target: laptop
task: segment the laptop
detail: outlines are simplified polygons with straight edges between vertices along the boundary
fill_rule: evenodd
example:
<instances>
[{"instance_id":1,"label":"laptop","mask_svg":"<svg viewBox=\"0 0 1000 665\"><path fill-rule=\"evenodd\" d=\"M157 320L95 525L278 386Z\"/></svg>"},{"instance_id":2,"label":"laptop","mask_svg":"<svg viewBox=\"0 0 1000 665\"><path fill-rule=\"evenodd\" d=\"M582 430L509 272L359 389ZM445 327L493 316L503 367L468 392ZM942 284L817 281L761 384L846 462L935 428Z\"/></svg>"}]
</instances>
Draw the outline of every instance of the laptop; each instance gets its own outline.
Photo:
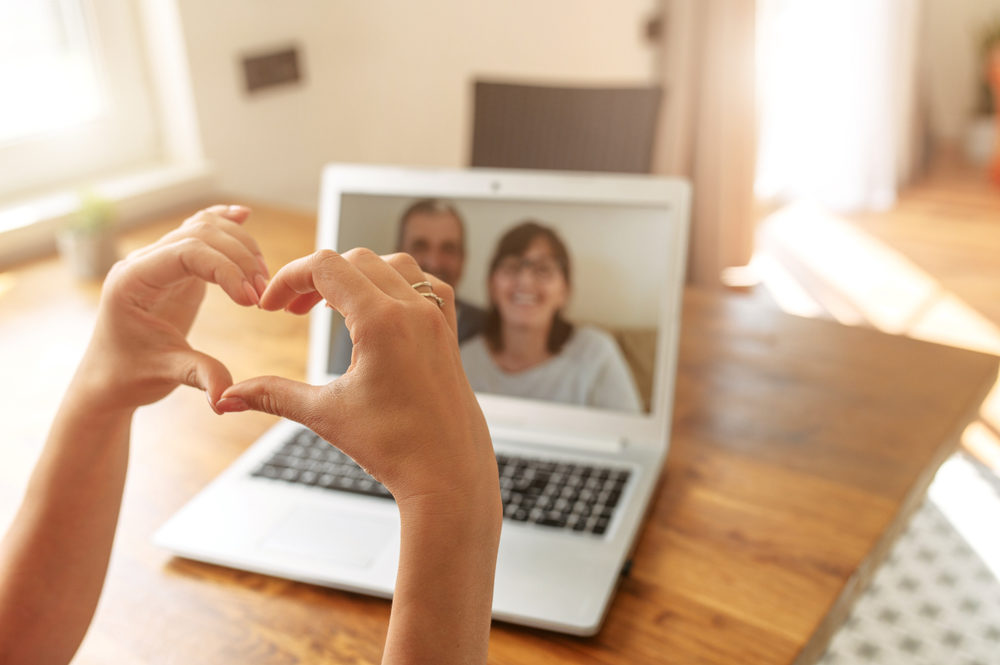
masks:
<instances>
[{"instance_id":1,"label":"laptop","mask_svg":"<svg viewBox=\"0 0 1000 665\"><path fill-rule=\"evenodd\" d=\"M545 225L561 239L571 259L570 296L562 314L573 326L566 349L576 336L599 338L626 382L606 392L626 398L596 404L557 388L552 396L512 394L520 388L487 383L476 392L492 432L504 502L504 518L496 572L493 615L499 620L577 635L593 635L600 629L618 581L629 560L668 452L689 216L690 187L682 180L646 176L479 169L453 170L329 164L322 175L317 247L341 250L364 245L382 254L395 251L400 216L418 201L430 200L455 212L464 225L465 254L456 297L472 309L489 310L488 269L499 238L526 219ZM388 492L333 446L296 423L282 420L255 442L237 460L157 531L154 542L182 557L375 596L392 596L399 554L398 510ZM307 376L313 384L329 383L343 371L334 358L348 333L338 313L319 305L311 313ZM462 345L473 345L482 333L473 333ZM466 366L474 388L480 380Z\"/></svg>"}]
</instances>

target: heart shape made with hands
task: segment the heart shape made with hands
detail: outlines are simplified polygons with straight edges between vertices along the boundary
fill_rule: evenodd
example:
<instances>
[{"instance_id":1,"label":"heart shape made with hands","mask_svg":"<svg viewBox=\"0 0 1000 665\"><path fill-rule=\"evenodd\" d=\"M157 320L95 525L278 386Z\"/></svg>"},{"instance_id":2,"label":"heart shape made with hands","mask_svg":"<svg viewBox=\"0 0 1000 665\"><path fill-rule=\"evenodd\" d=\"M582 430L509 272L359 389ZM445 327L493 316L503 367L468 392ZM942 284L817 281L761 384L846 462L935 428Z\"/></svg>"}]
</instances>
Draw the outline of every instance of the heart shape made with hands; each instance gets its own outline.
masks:
<instances>
[{"instance_id":1,"label":"heart shape made with hands","mask_svg":"<svg viewBox=\"0 0 1000 665\"><path fill-rule=\"evenodd\" d=\"M137 406L159 400L181 383L202 388L217 414L254 409L296 419L293 412L317 393L314 386L276 376L255 377L234 385L230 372L217 358L192 348L186 340L210 282L218 285L235 304L304 315L323 300L349 320L363 321L371 329L399 331L432 312L437 324L447 322L448 326L414 326L409 351L401 352L397 338L381 348L392 348L393 363L389 374L421 355L419 350L447 342L446 328L456 331L453 292L445 282L424 272L412 256L400 253L382 257L362 247L341 254L325 248L287 263L271 278L257 242L243 226L251 214L249 207L218 205L200 211L152 244L133 252L113 268L105 283L104 310L98 332L100 352L94 366L116 366L135 370L122 372L112 380L122 403ZM286 396L284 412L276 405L275 394Z\"/></svg>"},{"instance_id":2,"label":"heart shape made with hands","mask_svg":"<svg viewBox=\"0 0 1000 665\"><path fill-rule=\"evenodd\" d=\"M366 249L352 249L342 255L330 250L321 250L294 260L282 267L262 292L258 303L261 309L304 315L325 300L327 306L350 320L352 312L356 320L362 317L369 323L379 309L378 304L393 301L409 304L389 316L394 327L398 326L405 311L445 318L438 320L446 323L453 337L457 332L452 288L438 278L427 274L410 255L399 253L381 257ZM211 406L220 414L254 409L297 419L270 401L270 397L279 393L291 398L295 394L304 400L313 386L278 376L257 376L229 386ZM436 290L446 294L443 298ZM254 398L248 403L247 396Z\"/></svg>"},{"instance_id":3,"label":"heart shape made with hands","mask_svg":"<svg viewBox=\"0 0 1000 665\"><path fill-rule=\"evenodd\" d=\"M453 291L445 282L424 272L413 257L403 253L381 257L367 249L353 249L341 254L325 249L291 261L271 277L256 241L243 227L251 212L243 206L215 206L202 210L152 244L134 251L112 268L102 290L101 311L84 373L100 376L111 406L133 408L160 400L181 384L202 388L216 414L255 409L302 422L312 416L339 393L278 376L256 376L234 385L229 369L215 357L194 348L186 340L204 299L208 283L217 285L235 304L303 315L324 300L351 323L352 339L356 329L377 358L366 367L378 367L378 372L350 373L349 384L359 377L370 379L357 384L369 392L390 391L402 406L424 401L432 412L439 407L426 388L442 370L442 356L423 352L452 345L456 373L444 371L443 377L462 377L458 360ZM448 401L469 400L467 383L445 381L452 394Z\"/></svg>"},{"instance_id":4,"label":"heart shape made with hands","mask_svg":"<svg viewBox=\"0 0 1000 665\"><path fill-rule=\"evenodd\" d=\"M356 460L364 469L388 488L398 500L420 503L430 496L439 497L483 486L483 478L495 480L496 470L487 424L463 369L459 352L453 290L439 278L426 274L412 257L403 253L382 257L362 248L341 254L325 249L295 260L279 269L259 298L260 309L303 315L325 300L330 307L345 316L354 343L352 361L344 375L325 385L313 385L279 376L255 376L233 384L227 370L216 360L205 355L206 361L225 373L223 382L208 390L213 409L220 414L251 410L267 412L303 424ZM478 479L460 487L450 478L442 480L440 468L465 468L465 461L476 468Z\"/></svg>"},{"instance_id":5,"label":"heart shape made with hands","mask_svg":"<svg viewBox=\"0 0 1000 665\"><path fill-rule=\"evenodd\" d=\"M255 368L247 363L235 362L235 365L243 365L243 371L256 369L257 373L236 380L232 375L227 364L223 362L215 355L203 354L224 368L226 373L226 381L214 391L206 390L207 401L212 410L217 414L241 412L255 408L241 396L230 396L231 392L260 396L276 382L300 383L281 372L281 361L261 372L259 365ZM280 325L272 327L261 321L255 321L256 325L243 331L245 337L263 335L287 339L290 334L297 338L301 333ZM293 314L298 318L297 313L289 312L283 309L269 311L265 310L268 314L283 315ZM255 345L253 341L244 342L244 353L251 352ZM279 415L273 408L263 408L262 410ZM215 392L217 399L213 401L211 392ZM195 353L205 353L197 349Z\"/></svg>"}]
</instances>

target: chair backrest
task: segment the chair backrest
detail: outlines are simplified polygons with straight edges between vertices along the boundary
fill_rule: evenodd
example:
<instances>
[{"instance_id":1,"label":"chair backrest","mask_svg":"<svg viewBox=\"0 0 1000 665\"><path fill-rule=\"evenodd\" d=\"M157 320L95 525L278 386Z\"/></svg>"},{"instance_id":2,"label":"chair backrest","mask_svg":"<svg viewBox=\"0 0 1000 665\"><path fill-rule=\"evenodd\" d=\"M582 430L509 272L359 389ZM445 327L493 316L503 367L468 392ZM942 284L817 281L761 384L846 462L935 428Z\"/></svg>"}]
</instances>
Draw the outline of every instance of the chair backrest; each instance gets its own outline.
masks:
<instances>
[{"instance_id":1,"label":"chair backrest","mask_svg":"<svg viewBox=\"0 0 1000 665\"><path fill-rule=\"evenodd\" d=\"M650 172L656 124L662 93L660 87L556 87L477 81L475 85L475 102L471 165L487 167L642 173Z\"/></svg>"}]
</instances>

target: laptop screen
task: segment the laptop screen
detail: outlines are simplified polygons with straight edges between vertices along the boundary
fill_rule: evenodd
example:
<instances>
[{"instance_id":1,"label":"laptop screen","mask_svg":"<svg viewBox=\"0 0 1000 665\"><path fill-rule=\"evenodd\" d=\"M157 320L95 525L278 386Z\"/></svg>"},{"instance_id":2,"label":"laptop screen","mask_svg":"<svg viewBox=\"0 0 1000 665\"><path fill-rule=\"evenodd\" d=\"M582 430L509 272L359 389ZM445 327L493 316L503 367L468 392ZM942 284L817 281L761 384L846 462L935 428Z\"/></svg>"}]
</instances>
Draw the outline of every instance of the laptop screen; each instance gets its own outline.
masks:
<instances>
[{"instance_id":1,"label":"laptop screen","mask_svg":"<svg viewBox=\"0 0 1000 665\"><path fill-rule=\"evenodd\" d=\"M340 252L361 245L381 254L404 250L413 255L425 270L452 284L456 292L460 344L465 370L476 392L630 414L649 414L653 397L666 284L670 284L667 258L675 255L663 207L650 204L571 202L465 197L457 198L341 193L335 246ZM350 364L351 342L342 318L333 316L329 338L328 374L342 374Z\"/></svg>"}]
</instances>

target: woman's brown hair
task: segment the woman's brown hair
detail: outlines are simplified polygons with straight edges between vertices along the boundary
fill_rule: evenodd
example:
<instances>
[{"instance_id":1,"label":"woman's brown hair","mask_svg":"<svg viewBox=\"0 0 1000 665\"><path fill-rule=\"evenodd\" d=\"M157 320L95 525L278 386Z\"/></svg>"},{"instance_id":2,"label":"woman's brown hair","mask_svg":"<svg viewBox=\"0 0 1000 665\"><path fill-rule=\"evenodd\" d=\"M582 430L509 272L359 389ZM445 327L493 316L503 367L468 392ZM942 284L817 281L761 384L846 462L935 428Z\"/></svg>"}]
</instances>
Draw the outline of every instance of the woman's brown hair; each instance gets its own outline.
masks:
<instances>
[{"instance_id":1,"label":"woman's brown hair","mask_svg":"<svg viewBox=\"0 0 1000 665\"><path fill-rule=\"evenodd\" d=\"M522 257L536 238L543 238L548 243L568 288L571 284L570 275L571 274L569 253L565 245L554 230L533 220L526 220L508 230L499 240L489 266L487 281L491 280L501 261L508 256ZM547 350L553 354L558 354L572 334L573 325L563 317L561 310L557 310L554 315L547 342ZM491 302L482 333L491 351L500 352L504 348L500 313L495 303Z\"/></svg>"}]
</instances>

